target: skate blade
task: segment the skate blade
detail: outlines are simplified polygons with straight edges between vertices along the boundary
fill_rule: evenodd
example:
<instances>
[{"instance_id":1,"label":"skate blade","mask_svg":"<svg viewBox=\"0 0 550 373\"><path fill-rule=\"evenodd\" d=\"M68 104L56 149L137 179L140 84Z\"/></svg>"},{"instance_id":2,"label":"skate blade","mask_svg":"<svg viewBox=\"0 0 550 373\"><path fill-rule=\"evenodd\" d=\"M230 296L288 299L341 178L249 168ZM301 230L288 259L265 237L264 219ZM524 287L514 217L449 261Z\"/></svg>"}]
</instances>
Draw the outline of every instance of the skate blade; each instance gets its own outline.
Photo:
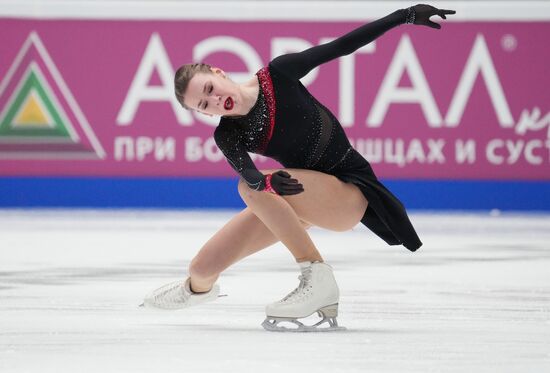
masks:
<instances>
[{"instance_id":1,"label":"skate blade","mask_svg":"<svg viewBox=\"0 0 550 373\"><path fill-rule=\"evenodd\" d=\"M298 332L296 333L305 332L303 333L312 332L326 332L343 331L347 330L346 328L338 325L335 318L324 318L318 322L313 325L306 325L299 321L295 319L289 318L279 318L267 317L262 324L262 326L265 330L275 332ZM290 323L295 325L295 327L280 326L281 323ZM328 323L328 327L321 325Z\"/></svg>"},{"instance_id":2,"label":"skate blade","mask_svg":"<svg viewBox=\"0 0 550 373\"><path fill-rule=\"evenodd\" d=\"M152 305L146 305L145 302L142 302L142 303L138 305L138 307L143 308L153 309L166 310L176 310L185 308L187 307L172 307L174 308L159 307ZM216 297L218 298L226 297L229 295L225 294L221 294Z\"/></svg>"}]
</instances>

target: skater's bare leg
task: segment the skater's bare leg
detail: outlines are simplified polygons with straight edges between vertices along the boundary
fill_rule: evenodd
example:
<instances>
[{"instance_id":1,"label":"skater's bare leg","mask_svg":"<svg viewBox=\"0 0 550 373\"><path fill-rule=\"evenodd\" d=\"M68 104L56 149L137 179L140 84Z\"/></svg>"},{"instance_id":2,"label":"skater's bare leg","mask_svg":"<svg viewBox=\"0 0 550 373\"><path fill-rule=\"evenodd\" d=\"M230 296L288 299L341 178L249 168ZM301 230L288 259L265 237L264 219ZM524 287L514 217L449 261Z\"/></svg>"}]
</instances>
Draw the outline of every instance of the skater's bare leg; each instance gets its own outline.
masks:
<instances>
[{"instance_id":1,"label":"skater's bare leg","mask_svg":"<svg viewBox=\"0 0 550 373\"><path fill-rule=\"evenodd\" d=\"M282 196L250 189L242 179L239 184L239 192L244 201L260 219L291 252L294 256L297 262L308 261L322 261L322 257L309 236L300 221L306 221L321 227L338 231L349 230L359 222L367 208L368 202L358 188L354 185L342 182L334 176L317 171L301 169L285 169L289 174L304 186L304 192L294 195ZM275 170L261 171L267 173L271 173Z\"/></svg>"},{"instance_id":2,"label":"skater's bare leg","mask_svg":"<svg viewBox=\"0 0 550 373\"><path fill-rule=\"evenodd\" d=\"M233 264L246 257L278 242L280 241L251 210L247 207L235 216L227 223L206 242L192 261L189 270L191 278L192 289L197 292L208 291L217 279L220 273ZM305 222L301 222L305 230L312 225Z\"/></svg>"},{"instance_id":3,"label":"skater's bare leg","mask_svg":"<svg viewBox=\"0 0 550 373\"><path fill-rule=\"evenodd\" d=\"M304 192L294 196L279 196L262 192L253 191L245 185L239 185L239 191L250 204L269 216L269 210L261 197L269 197L268 203L272 202L273 197L280 203L271 204L275 211L282 205L285 213L292 215L292 210L289 211L288 206L292 207L299 220L307 240L311 241L305 230L312 225L335 231L342 231L349 230L357 224L363 215L368 203L357 187L351 184L344 183L333 176L311 170L285 169L304 186ZM246 208L229 222L206 243L191 263L190 270L192 286L194 291L208 291L220 273L232 264L249 255L273 244L280 240L253 211L252 208ZM292 248L302 244L300 240L291 236L287 241ZM268 218L277 229L277 221ZM264 170L264 174L271 173L276 170ZM305 237L298 232L300 237Z\"/></svg>"},{"instance_id":4,"label":"skater's bare leg","mask_svg":"<svg viewBox=\"0 0 550 373\"><path fill-rule=\"evenodd\" d=\"M249 188L245 182L241 179L239 183L239 192L243 200L254 213L275 235L290 251L298 262L307 261L322 261L321 255L300 222L300 219L290 204L282 197L271 193L255 191Z\"/></svg>"}]
</instances>

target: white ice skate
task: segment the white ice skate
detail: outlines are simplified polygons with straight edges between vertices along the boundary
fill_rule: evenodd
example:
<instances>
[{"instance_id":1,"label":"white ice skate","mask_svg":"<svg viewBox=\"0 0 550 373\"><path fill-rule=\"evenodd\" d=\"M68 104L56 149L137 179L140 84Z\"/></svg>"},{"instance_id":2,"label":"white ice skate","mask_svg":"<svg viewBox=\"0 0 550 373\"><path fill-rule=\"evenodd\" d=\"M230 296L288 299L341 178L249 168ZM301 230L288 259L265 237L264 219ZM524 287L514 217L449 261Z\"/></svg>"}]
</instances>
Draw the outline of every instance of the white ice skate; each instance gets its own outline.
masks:
<instances>
[{"instance_id":1,"label":"white ice skate","mask_svg":"<svg viewBox=\"0 0 550 373\"><path fill-rule=\"evenodd\" d=\"M325 331L345 330L345 327L339 327L336 319L338 312L339 290L330 266L321 262L304 262L299 263L302 273L299 277L300 283L297 288L281 300L266 306L266 318L262 325L267 331L300 332ZM308 317L316 312L323 319L312 325L306 325L297 319ZM291 323L291 327L280 326L280 324ZM322 325L328 322L328 327Z\"/></svg>"},{"instance_id":2,"label":"white ice skate","mask_svg":"<svg viewBox=\"0 0 550 373\"><path fill-rule=\"evenodd\" d=\"M215 300L219 295L219 287L216 283L208 293L193 293L190 289L190 278L185 279L187 280L173 282L163 286L153 291L144 298L144 302L139 306L169 310L180 309Z\"/></svg>"}]
</instances>

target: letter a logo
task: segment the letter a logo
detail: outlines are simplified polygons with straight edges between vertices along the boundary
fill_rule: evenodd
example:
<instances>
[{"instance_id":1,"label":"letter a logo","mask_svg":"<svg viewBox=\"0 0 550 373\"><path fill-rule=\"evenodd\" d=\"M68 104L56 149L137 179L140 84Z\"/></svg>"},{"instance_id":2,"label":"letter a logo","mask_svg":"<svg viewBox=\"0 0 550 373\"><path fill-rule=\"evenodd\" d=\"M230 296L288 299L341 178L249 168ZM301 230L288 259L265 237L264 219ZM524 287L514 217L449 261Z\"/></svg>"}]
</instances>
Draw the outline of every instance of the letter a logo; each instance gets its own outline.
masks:
<instances>
[{"instance_id":1,"label":"letter a logo","mask_svg":"<svg viewBox=\"0 0 550 373\"><path fill-rule=\"evenodd\" d=\"M31 32L0 85L0 159L104 159L106 154L68 87L36 32Z\"/></svg>"}]
</instances>

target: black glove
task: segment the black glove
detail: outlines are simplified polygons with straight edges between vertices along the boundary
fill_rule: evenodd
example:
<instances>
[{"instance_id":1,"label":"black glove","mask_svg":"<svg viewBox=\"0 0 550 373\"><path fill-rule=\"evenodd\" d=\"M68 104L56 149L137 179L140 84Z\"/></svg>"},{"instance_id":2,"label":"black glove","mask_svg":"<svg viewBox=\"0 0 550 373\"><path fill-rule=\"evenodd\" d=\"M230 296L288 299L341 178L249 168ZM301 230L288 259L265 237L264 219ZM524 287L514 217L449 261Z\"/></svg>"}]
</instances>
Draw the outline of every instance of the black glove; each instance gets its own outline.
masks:
<instances>
[{"instance_id":1,"label":"black glove","mask_svg":"<svg viewBox=\"0 0 550 373\"><path fill-rule=\"evenodd\" d=\"M446 19L446 15L453 14L457 12L453 10L438 9L432 6L424 4L419 4L414 6L407 9L407 18L406 23L413 23L419 25L424 25L433 28L438 29L442 28L440 24L430 21L430 17L436 15L440 16L442 19Z\"/></svg>"},{"instance_id":2,"label":"black glove","mask_svg":"<svg viewBox=\"0 0 550 373\"><path fill-rule=\"evenodd\" d=\"M270 182L271 186L276 193L280 195L292 195L300 193L304 191L303 185L298 183L298 180L291 178L291 175L284 171L280 170L270 175Z\"/></svg>"}]
</instances>

